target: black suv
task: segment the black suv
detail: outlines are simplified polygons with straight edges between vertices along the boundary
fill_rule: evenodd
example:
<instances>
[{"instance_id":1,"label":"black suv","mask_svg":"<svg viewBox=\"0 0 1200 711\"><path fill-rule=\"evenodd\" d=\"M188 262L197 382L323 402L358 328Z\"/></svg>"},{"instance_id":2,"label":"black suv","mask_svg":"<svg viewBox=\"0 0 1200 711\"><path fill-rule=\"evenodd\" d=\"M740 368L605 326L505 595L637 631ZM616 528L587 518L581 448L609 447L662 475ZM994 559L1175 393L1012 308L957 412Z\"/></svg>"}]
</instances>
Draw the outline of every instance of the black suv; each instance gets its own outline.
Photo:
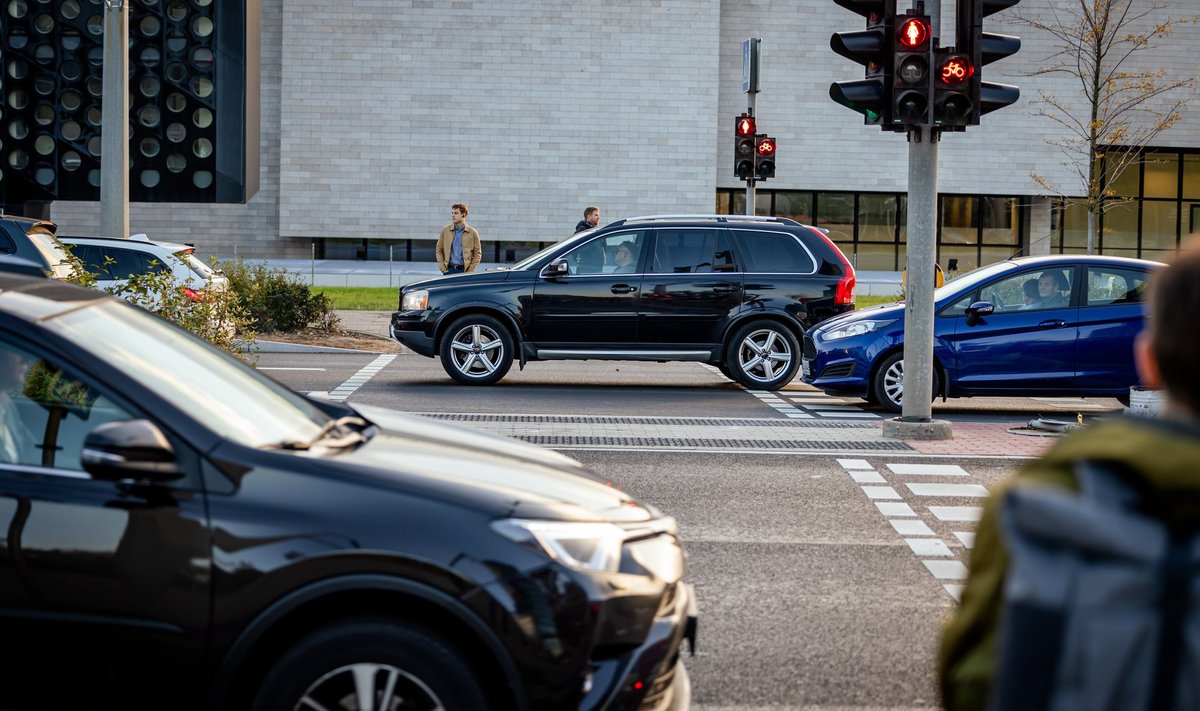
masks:
<instances>
[{"instance_id":1,"label":"black suv","mask_svg":"<svg viewBox=\"0 0 1200 711\"><path fill-rule=\"evenodd\" d=\"M696 361L716 366L728 377L752 389L774 389L792 381L800 363L800 341L808 327L854 308L855 272L840 250L819 230L785 218L719 215L715 216L651 216L621 220L558 242L508 269L450 276L409 285L400 291L400 308L391 319L392 337L423 356L439 356L448 375L462 384L492 384L504 376L517 356L522 368L527 361L561 359Z\"/></svg>"},{"instance_id":2,"label":"black suv","mask_svg":"<svg viewBox=\"0 0 1200 711\"><path fill-rule=\"evenodd\" d=\"M101 293L54 280L0 275L0 709L189 709L280 711L323 709L686 709L690 688L679 650L695 633L695 606L674 521L587 472L577 461L549 450L393 411L304 398L162 319Z\"/></svg>"}]
</instances>

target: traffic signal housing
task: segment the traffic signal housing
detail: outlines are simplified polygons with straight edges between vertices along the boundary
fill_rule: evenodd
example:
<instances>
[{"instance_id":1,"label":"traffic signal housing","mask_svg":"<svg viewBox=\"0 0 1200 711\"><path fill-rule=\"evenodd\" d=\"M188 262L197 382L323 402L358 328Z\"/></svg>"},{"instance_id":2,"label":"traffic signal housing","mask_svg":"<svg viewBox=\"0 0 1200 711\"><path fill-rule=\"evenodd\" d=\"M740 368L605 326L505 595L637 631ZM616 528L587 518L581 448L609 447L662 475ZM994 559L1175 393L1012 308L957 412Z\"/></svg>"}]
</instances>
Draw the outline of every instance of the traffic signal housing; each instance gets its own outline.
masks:
<instances>
[{"instance_id":1,"label":"traffic signal housing","mask_svg":"<svg viewBox=\"0 0 1200 711\"><path fill-rule=\"evenodd\" d=\"M933 126L943 129L964 130L972 122L976 106L972 93L976 73L975 68L967 56L949 49L939 49L935 51L934 101Z\"/></svg>"},{"instance_id":2,"label":"traffic signal housing","mask_svg":"<svg viewBox=\"0 0 1200 711\"><path fill-rule=\"evenodd\" d=\"M834 0L834 3L866 18L866 30L834 33L830 40L831 48L838 54L865 66L865 79L834 82L830 86L830 97L836 102L862 114L866 125L878 125L888 128L890 124L893 40L892 26L895 14L896 0Z\"/></svg>"},{"instance_id":3,"label":"traffic signal housing","mask_svg":"<svg viewBox=\"0 0 1200 711\"><path fill-rule=\"evenodd\" d=\"M894 72L891 96L891 125L898 130L906 130L910 127L929 125L928 109L930 102L930 70L932 42L931 22L929 16L913 15L900 15L894 20L895 36L893 51L893 62Z\"/></svg>"},{"instance_id":4,"label":"traffic signal housing","mask_svg":"<svg viewBox=\"0 0 1200 711\"><path fill-rule=\"evenodd\" d=\"M756 180L766 180L775 176L776 168L776 152L777 146L776 141L772 136L758 135L755 140L754 165L754 176Z\"/></svg>"},{"instance_id":5,"label":"traffic signal housing","mask_svg":"<svg viewBox=\"0 0 1200 711\"><path fill-rule=\"evenodd\" d=\"M756 126L755 118L744 112L737 118L734 142L734 174L740 180L748 180L753 178L755 173L756 145L755 146Z\"/></svg>"},{"instance_id":6,"label":"traffic signal housing","mask_svg":"<svg viewBox=\"0 0 1200 711\"><path fill-rule=\"evenodd\" d=\"M1021 0L957 0L957 43L959 52L967 57L975 69L970 85L973 108L969 125L978 125L980 116L1015 103L1020 97L1019 88L1015 85L983 81L982 67L1012 55L1019 51L1022 42L1017 36L983 32L982 18L1017 5Z\"/></svg>"}]
</instances>

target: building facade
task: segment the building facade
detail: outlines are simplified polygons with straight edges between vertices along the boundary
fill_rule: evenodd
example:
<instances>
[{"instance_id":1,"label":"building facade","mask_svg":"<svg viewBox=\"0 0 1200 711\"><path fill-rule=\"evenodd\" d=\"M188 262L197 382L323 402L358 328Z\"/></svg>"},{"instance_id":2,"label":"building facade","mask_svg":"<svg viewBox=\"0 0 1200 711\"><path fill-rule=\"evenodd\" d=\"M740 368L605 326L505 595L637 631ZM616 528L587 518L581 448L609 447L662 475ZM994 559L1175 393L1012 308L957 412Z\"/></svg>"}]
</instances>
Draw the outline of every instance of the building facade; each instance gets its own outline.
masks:
<instances>
[{"instance_id":1,"label":"building facade","mask_svg":"<svg viewBox=\"0 0 1200 711\"><path fill-rule=\"evenodd\" d=\"M192 243L212 256L432 260L434 239L454 202L465 202L485 244L485 261L511 261L570 234L587 204L601 207L603 222L640 214L744 212L745 187L733 177L733 119L747 107L741 88L741 43L748 36L762 37L762 90L757 99L758 125L778 139L777 175L758 189L756 212L791 216L825 228L860 269L898 270L904 268L907 147L904 136L861 125L861 116L828 99L830 82L861 77L861 70L828 48L832 32L861 29L862 19L831 2L798 3L793 0L579 0L575 2L379 0L333 3L310 0L262 0L261 188L245 205L132 204L131 229L162 239ZM1043 91L1084 109L1076 77L1033 74L1058 52L1052 38L1018 22L1014 14L1045 15L1055 0L1023 0L1017 8L988 17L987 30L1021 35L1022 51L985 69L985 79L1020 85L1019 103L983 117L983 126L944 136L940 148L938 260L961 271L1014 254L1082 249L1087 219L1030 178L1034 172L1071 194L1074 169L1049 142L1062 137L1055 122L1035 115L1031 100ZM1200 225L1200 106L1188 106L1176 126L1156 137L1151 157L1113 187L1127 201L1105 214L1100 248L1107 253L1160 257ZM1188 72L1200 29L1186 24L1137 61ZM68 234L96 233L99 204L56 202L50 213ZM1164 17L1194 13L1194 0L1169 0ZM943 1L942 28L954 28L953 2Z\"/></svg>"}]
</instances>

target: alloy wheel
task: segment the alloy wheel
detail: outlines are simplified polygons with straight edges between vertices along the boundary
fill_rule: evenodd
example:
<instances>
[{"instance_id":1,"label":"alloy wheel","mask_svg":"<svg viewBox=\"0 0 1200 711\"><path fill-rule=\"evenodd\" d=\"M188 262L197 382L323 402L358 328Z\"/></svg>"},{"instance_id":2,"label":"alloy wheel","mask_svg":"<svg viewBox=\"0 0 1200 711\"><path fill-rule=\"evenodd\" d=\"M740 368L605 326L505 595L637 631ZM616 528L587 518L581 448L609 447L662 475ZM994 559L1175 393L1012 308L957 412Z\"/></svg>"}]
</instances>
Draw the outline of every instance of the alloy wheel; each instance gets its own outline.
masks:
<instances>
[{"instance_id":1,"label":"alloy wheel","mask_svg":"<svg viewBox=\"0 0 1200 711\"><path fill-rule=\"evenodd\" d=\"M486 376L494 373L503 361L504 353L504 344L498 333L486 325L475 323L468 325L457 332L451 342L451 354L456 369L463 374L474 377Z\"/></svg>"},{"instance_id":2,"label":"alloy wheel","mask_svg":"<svg viewBox=\"0 0 1200 711\"><path fill-rule=\"evenodd\" d=\"M392 665L363 662L344 666L325 674L307 688L296 705L293 711L441 711L445 708L437 695L418 678Z\"/></svg>"},{"instance_id":3,"label":"alloy wheel","mask_svg":"<svg viewBox=\"0 0 1200 711\"><path fill-rule=\"evenodd\" d=\"M753 331L743 339L738 350L738 364L743 373L755 382L766 383L774 380L793 363L794 357L791 344L774 329L764 328Z\"/></svg>"}]
</instances>

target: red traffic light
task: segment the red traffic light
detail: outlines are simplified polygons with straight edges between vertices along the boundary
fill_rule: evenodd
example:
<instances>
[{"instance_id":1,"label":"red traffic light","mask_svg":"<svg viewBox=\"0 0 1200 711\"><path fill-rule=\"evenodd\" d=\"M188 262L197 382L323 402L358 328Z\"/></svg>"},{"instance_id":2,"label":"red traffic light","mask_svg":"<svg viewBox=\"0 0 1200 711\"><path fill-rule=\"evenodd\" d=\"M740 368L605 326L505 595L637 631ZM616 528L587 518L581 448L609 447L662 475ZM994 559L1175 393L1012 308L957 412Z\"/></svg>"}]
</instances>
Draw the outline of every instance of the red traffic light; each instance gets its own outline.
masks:
<instances>
[{"instance_id":1,"label":"red traffic light","mask_svg":"<svg viewBox=\"0 0 1200 711\"><path fill-rule=\"evenodd\" d=\"M738 137L752 137L756 132L756 124L755 119L747 114L744 114L738 117L736 129L736 133Z\"/></svg>"},{"instance_id":2,"label":"red traffic light","mask_svg":"<svg viewBox=\"0 0 1200 711\"><path fill-rule=\"evenodd\" d=\"M938 78L941 83L948 86L957 86L966 82L974 75L974 67L966 57L961 55L952 55L943 60L938 70Z\"/></svg>"},{"instance_id":3,"label":"red traffic light","mask_svg":"<svg viewBox=\"0 0 1200 711\"><path fill-rule=\"evenodd\" d=\"M776 144L775 139L767 137L762 139L757 143L756 150L760 157L765 157L774 156L776 149Z\"/></svg>"},{"instance_id":4,"label":"red traffic light","mask_svg":"<svg viewBox=\"0 0 1200 711\"><path fill-rule=\"evenodd\" d=\"M898 37L900 44L906 48L914 49L919 48L926 44L930 36L930 26L926 21L916 18L908 18L899 27Z\"/></svg>"}]
</instances>

